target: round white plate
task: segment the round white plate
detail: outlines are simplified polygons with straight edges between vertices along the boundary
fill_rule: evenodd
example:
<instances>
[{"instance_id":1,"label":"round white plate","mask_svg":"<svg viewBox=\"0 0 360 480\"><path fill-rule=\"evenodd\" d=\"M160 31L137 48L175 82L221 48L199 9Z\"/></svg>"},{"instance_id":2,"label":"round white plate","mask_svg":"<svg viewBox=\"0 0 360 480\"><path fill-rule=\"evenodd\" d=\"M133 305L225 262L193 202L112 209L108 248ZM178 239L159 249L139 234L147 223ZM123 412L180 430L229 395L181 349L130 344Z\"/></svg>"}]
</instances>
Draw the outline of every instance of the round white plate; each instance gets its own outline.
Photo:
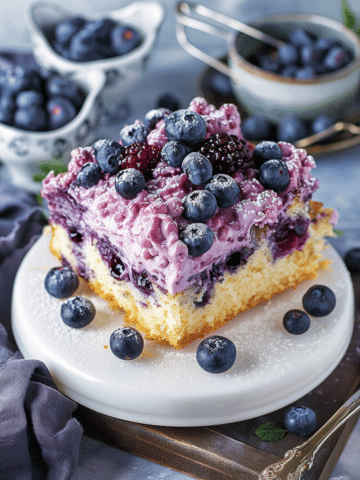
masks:
<instances>
[{"instance_id":1,"label":"round white plate","mask_svg":"<svg viewBox=\"0 0 360 480\"><path fill-rule=\"evenodd\" d=\"M237 358L233 368L222 374L208 374L197 365L195 354L199 341L194 342L180 351L145 340L144 353L134 361L123 361L114 356L109 347L109 339L112 332L123 324L122 313L110 310L106 302L95 295L82 283L76 293L86 296L92 300L97 310L96 316L92 323L83 329L72 329L63 323L60 316L61 301L52 297L44 289L44 278L49 269L60 264L49 252L49 237L43 236L32 247L21 264L14 286L12 310L13 331L19 348L25 358L37 358L47 365L60 391L77 402L98 412L121 419L155 425L174 426L193 426L212 425L244 420L268 413L294 402L320 384L339 363L349 344L353 329L354 313L353 289L350 277L339 255L330 246L326 254L333 262L332 272L322 272L314 282L307 282L239 316L216 332L230 338L237 347ZM336 307L330 315L312 320L310 329L304 335L294 336L285 331L282 324L283 315L290 309L302 308L301 299L308 288L315 283L327 285L334 291L337 299Z\"/></svg>"}]
</instances>

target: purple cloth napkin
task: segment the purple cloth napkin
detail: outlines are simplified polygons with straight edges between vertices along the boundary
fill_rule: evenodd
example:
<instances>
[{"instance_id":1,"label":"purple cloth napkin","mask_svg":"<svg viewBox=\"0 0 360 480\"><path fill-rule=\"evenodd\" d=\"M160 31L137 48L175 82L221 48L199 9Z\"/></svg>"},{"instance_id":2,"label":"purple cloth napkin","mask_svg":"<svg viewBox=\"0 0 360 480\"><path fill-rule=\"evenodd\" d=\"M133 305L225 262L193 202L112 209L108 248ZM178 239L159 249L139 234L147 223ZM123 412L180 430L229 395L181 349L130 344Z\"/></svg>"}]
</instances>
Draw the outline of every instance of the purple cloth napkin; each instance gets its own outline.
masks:
<instances>
[{"instance_id":1,"label":"purple cloth napkin","mask_svg":"<svg viewBox=\"0 0 360 480\"><path fill-rule=\"evenodd\" d=\"M79 446L83 428L72 416L76 404L58 391L46 366L39 360L25 360L15 346L11 331L10 312L12 286L17 269L24 255L41 233L41 211L33 195L13 186L0 182L0 480L70 480L78 460Z\"/></svg>"}]
</instances>

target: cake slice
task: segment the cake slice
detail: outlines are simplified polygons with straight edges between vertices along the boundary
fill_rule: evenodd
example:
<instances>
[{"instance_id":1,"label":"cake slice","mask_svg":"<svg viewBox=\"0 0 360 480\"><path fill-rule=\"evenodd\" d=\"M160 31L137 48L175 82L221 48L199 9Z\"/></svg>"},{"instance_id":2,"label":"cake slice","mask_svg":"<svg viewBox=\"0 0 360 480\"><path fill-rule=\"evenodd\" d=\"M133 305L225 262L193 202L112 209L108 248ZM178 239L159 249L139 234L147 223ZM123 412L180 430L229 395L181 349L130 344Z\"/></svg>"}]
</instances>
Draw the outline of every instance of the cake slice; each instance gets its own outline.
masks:
<instances>
[{"instance_id":1,"label":"cake slice","mask_svg":"<svg viewBox=\"0 0 360 480\"><path fill-rule=\"evenodd\" d=\"M42 194L49 207L49 220L52 231L51 251L63 264L71 266L92 288L97 294L108 300L112 308L124 310L125 322L139 330L149 339L178 348L217 329L237 315L306 280L315 278L319 270L328 268L329 262L323 257L324 237L332 235L337 219L336 212L311 199L320 183L310 174L316 163L305 151L287 143L265 142L255 147L242 139L239 113L234 105L225 104L218 110L198 96L187 109L172 113L167 112L151 127L144 141L132 143L125 147L117 142L102 140L89 147L73 150L67 173L55 175L51 171L43 183ZM143 122L134 122L134 134L139 126Z\"/></svg>"}]
</instances>

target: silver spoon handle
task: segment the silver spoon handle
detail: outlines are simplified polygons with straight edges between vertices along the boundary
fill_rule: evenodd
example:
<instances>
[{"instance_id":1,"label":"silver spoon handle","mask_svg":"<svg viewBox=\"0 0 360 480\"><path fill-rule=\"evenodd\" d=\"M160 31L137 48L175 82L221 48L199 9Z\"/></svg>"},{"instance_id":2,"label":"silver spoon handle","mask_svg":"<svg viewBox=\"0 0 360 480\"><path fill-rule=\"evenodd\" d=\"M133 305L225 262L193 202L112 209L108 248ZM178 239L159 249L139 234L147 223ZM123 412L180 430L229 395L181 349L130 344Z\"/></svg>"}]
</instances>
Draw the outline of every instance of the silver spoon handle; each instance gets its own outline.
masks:
<instances>
[{"instance_id":1,"label":"silver spoon handle","mask_svg":"<svg viewBox=\"0 0 360 480\"><path fill-rule=\"evenodd\" d=\"M285 453L284 460L268 467L260 474L259 480L300 480L302 473L311 468L313 464L316 455L319 449L332 434L354 415L360 411L360 390L358 390L313 436L304 443Z\"/></svg>"},{"instance_id":2,"label":"silver spoon handle","mask_svg":"<svg viewBox=\"0 0 360 480\"><path fill-rule=\"evenodd\" d=\"M218 34L219 30L206 23L192 18L193 13L195 13L202 17L213 21L257 39L274 47L278 48L285 43L259 30L237 20L227 16L219 12L216 12L204 6L188 2L178 2L176 9L176 17L177 21L186 26L189 26L217 36L223 36L228 34Z\"/></svg>"}]
</instances>

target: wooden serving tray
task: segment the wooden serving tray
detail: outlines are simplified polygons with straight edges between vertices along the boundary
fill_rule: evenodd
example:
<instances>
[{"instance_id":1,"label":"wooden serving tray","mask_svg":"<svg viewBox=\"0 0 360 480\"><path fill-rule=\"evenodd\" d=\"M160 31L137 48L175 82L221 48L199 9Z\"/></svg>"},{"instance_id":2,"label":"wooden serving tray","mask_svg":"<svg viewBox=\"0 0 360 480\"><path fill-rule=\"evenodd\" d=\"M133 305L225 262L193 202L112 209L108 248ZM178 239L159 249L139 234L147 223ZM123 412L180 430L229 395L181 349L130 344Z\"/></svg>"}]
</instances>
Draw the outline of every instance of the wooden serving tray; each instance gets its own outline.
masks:
<instances>
[{"instance_id":1,"label":"wooden serving tray","mask_svg":"<svg viewBox=\"0 0 360 480\"><path fill-rule=\"evenodd\" d=\"M208 427L162 427L145 425L116 419L93 411L80 405L74 413L84 428L85 435L107 444L203 480L258 480L258 476L262 469L283 457L286 451L303 442L304 438L288 433L278 442L271 443L260 440L255 432L258 426L271 421L281 427L285 408L255 419L228 424ZM298 401L310 407L317 413L318 427L325 423L335 412L360 386L360 274L352 275L355 297L355 323L354 332L348 350L340 363L329 377L314 390ZM317 455L312 469L303 475L303 480L328 480L355 425L358 417L354 416L350 421L328 440Z\"/></svg>"}]
</instances>

